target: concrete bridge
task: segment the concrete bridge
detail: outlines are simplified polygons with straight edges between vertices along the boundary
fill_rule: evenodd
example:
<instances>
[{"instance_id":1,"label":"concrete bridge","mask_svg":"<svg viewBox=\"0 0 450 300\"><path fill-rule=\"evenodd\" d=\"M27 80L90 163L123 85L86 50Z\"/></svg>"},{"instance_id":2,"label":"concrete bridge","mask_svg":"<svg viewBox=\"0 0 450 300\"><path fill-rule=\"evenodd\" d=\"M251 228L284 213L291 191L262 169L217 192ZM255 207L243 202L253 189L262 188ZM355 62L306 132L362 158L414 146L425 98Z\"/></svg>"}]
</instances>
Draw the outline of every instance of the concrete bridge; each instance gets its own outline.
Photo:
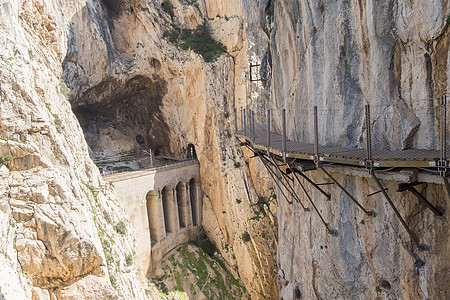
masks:
<instances>
[{"instance_id":1,"label":"concrete bridge","mask_svg":"<svg viewBox=\"0 0 450 300\"><path fill-rule=\"evenodd\" d=\"M199 163L195 160L174 163L166 166L104 176L106 180L113 184L118 195L137 234L137 250L134 258L137 265L147 276L167 252L184 243L198 239L201 232L202 218L201 212L202 202L202 194L199 177Z\"/></svg>"}]
</instances>

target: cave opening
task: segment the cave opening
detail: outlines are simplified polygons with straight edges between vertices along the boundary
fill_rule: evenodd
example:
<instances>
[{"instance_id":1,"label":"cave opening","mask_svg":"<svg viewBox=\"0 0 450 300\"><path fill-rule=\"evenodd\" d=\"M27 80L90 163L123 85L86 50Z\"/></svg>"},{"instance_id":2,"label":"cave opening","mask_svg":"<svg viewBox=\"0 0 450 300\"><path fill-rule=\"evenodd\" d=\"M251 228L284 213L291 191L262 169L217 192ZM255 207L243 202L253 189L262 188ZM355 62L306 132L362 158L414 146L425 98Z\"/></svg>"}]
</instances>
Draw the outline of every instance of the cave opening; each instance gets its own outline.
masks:
<instances>
[{"instance_id":1,"label":"cave opening","mask_svg":"<svg viewBox=\"0 0 450 300\"><path fill-rule=\"evenodd\" d=\"M154 155L174 156L170 149L170 130L161 113L162 100L167 91L166 82L160 78L155 76L151 78L139 75L122 83L114 79L108 79L84 92L78 99L71 100L73 110L78 119L83 130L94 161L109 158L128 156L136 159L143 158L148 158L148 151L152 151ZM130 169L136 169L132 165Z\"/></svg>"}]
</instances>

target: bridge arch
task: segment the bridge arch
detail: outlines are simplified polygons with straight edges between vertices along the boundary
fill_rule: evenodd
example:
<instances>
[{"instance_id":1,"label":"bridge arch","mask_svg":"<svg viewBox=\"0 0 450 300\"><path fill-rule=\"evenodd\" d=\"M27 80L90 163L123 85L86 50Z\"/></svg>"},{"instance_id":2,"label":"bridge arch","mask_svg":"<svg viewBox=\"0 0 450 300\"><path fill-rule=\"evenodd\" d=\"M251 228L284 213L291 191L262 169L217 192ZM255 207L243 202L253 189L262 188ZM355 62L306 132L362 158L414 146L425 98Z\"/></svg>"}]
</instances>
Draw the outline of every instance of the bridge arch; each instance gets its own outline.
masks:
<instances>
[{"instance_id":1,"label":"bridge arch","mask_svg":"<svg viewBox=\"0 0 450 300\"><path fill-rule=\"evenodd\" d=\"M146 195L146 205L148 221L149 228L150 234L150 239L152 244L157 243L161 240L161 234L159 229L158 206L158 196L156 191L152 190L150 190Z\"/></svg>"},{"instance_id":2,"label":"bridge arch","mask_svg":"<svg viewBox=\"0 0 450 300\"><path fill-rule=\"evenodd\" d=\"M162 201L164 218L165 228L166 234L173 233L175 232L175 208L173 196L173 188L169 186L165 186L162 191Z\"/></svg>"},{"instance_id":3,"label":"bridge arch","mask_svg":"<svg viewBox=\"0 0 450 300\"><path fill-rule=\"evenodd\" d=\"M200 225L201 221L201 198L201 194L199 181L195 178L192 178L189 182L190 197L190 201L192 214L192 222L194 226L196 226Z\"/></svg>"}]
</instances>

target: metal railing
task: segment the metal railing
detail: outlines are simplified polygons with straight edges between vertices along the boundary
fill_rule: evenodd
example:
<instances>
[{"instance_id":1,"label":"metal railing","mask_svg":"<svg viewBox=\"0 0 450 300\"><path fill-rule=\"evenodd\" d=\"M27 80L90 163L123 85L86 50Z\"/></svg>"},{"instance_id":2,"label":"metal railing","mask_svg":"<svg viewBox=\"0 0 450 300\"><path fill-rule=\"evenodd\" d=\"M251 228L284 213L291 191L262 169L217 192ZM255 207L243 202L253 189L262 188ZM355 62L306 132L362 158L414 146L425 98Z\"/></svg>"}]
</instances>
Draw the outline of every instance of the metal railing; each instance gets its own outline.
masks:
<instances>
[{"instance_id":1,"label":"metal railing","mask_svg":"<svg viewBox=\"0 0 450 300\"><path fill-rule=\"evenodd\" d=\"M178 161L172 163L168 163L164 165L145 168L142 168L137 170L129 171L120 171L122 170L108 171L102 172L102 175L105 176L121 173L129 172L132 173L143 172L156 171L177 167L177 168L181 167L195 163L199 163L197 159L188 159L190 160Z\"/></svg>"},{"instance_id":2,"label":"metal railing","mask_svg":"<svg viewBox=\"0 0 450 300\"><path fill-rule=\"evenodd\" d=\"M447 121L448 117L447 104L448 95L424 99L406 100L400 99L381 105L369 105L354 107L343 107L320 109L316 106L300 111L304 117L299 126L289 126L290 132L296 132L295 142L311 144L312 158L318 167L320 160L331 151L340 156L352 157L361 160L361 165L370 168L377 167L380 160L398 160L409 161L430 160L429 167L436 168L443 176L449 168L448 155L449 131ZM262 138L261 130L255 131L255 113L252 109L240 108L240 119L237 108L235 112L235 129L249 138L252 143ZM286 141L291 142L287 139L286 120L286 111L284 108L281 112L281 129L282 143L280 149L283 154L283 159L286 160ZM268 148L272 146L269 133L272 129L271 119L272 112L268 110L265 118L268 122L256 125L258 128L262 125L267 128L267 139L265 143Z\"/></svg>"}]
</instances>

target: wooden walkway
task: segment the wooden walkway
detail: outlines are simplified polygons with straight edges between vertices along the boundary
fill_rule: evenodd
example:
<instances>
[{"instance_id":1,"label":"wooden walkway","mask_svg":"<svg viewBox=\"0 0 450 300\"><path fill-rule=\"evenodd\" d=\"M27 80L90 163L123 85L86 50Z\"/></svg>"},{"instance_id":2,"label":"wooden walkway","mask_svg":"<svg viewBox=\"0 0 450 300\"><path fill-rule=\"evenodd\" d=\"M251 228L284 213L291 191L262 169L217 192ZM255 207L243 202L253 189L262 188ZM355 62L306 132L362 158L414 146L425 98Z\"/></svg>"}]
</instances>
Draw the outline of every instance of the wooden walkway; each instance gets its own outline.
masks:
<instances>
[{"instance_id":1,"label":"wooden walkway","mask_svg":"<svg viewBox=\"0 0 450 300\"><path fill-rule=\"evenodd\" d=\"M400 151L378 150L372 150L372 158L375 167L382 167L386 168L395 167L412 167L423 168L436 167L436 163L440 158L440 151L436 150L411 149ZM346 165L363 166L367 157L365 148L347 148L336 146L329 146L319 145L319 154L321 162L337 163ZM254 142L249 127L245 133L244 129L239 130L236 135L242 141L248 141L253 142L253 147L255 149L266 151L268 146L267 143L267 127L265 123L259 123L254 125L255 129ZM314 145L311 143L305 143L286 140L286 157L291 158L296 158L302 160L313 160L314 152ZM274 132L270 132L270 144L269 151L275 155L282 156L282 135L278 134ZM450 157L450 151L447 149L447 157Z\"/></svg>"}]
</instances>

